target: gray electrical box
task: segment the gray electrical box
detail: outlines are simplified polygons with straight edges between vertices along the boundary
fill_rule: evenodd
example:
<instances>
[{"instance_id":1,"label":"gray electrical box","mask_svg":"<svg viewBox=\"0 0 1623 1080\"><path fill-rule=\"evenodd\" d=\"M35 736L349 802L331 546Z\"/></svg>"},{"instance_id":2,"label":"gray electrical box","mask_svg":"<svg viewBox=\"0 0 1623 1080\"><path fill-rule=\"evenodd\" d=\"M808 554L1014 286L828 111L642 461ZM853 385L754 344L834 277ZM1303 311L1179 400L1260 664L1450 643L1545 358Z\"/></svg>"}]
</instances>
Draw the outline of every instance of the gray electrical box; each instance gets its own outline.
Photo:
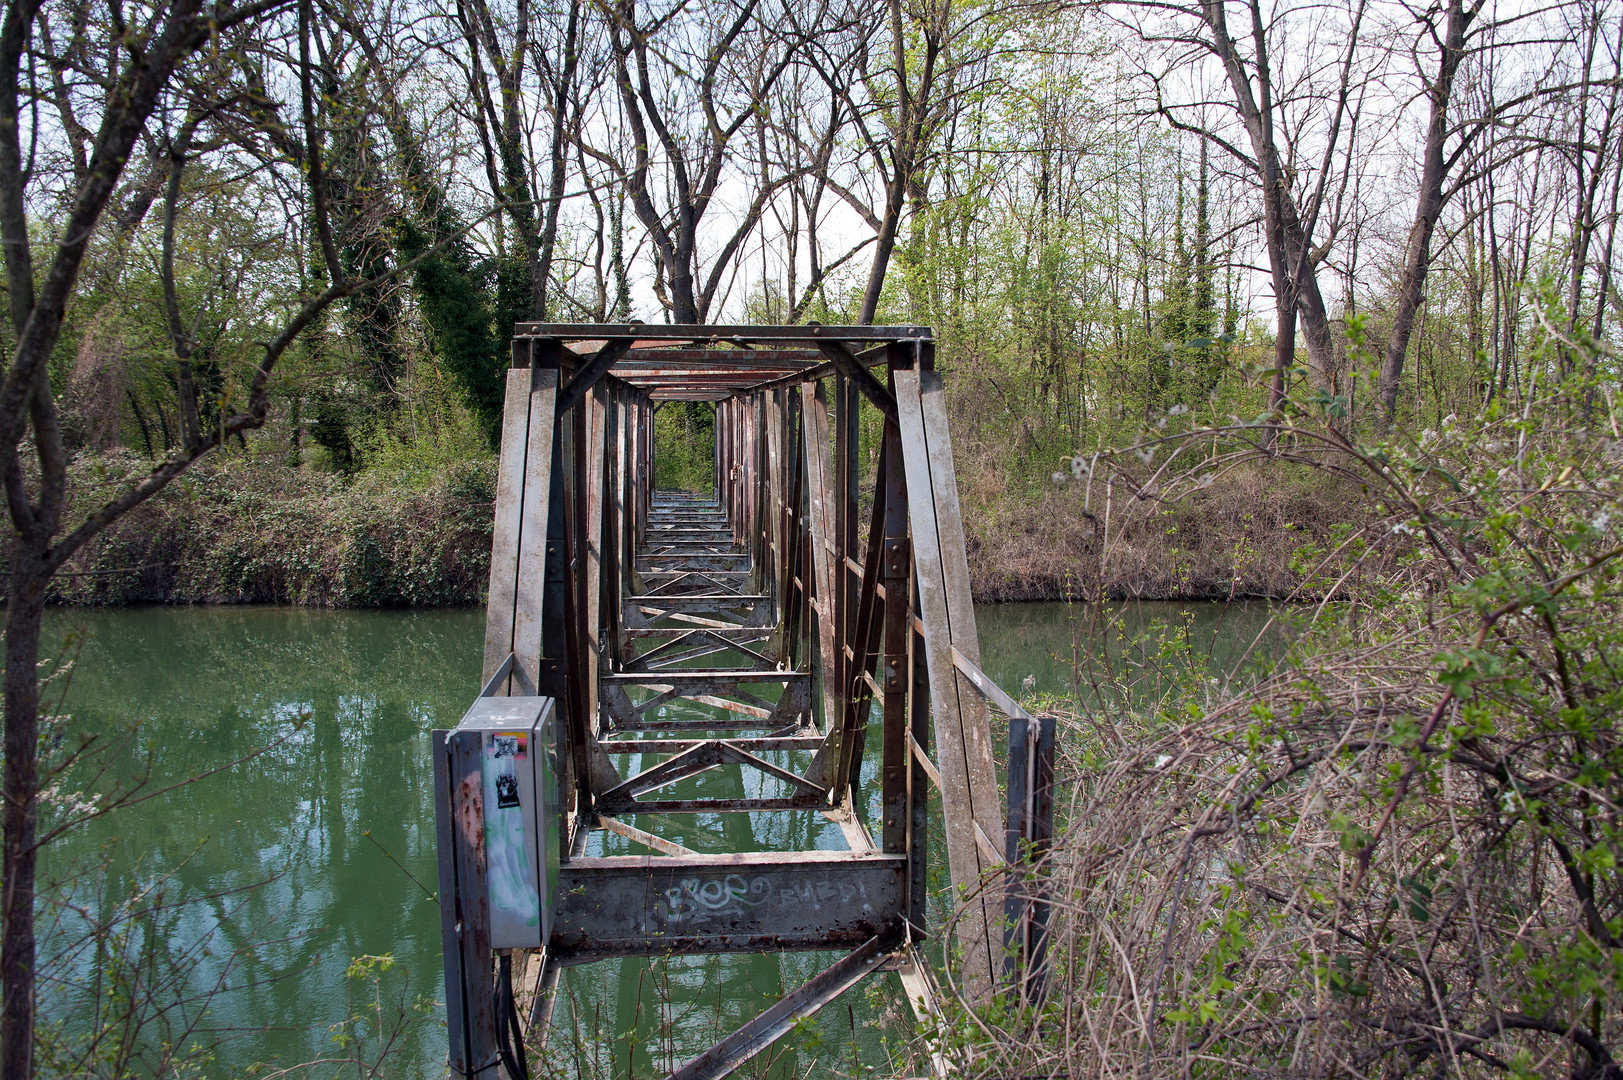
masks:
<instances>
[{"instance_id":1,"label":"gray electrical box","mask_svg":"<svg viewBox=\"0 0 1623 1080\"><path fill-rule=\"evenodd\" d=\"M560 860L558 758L559 752L555 702L551 697L478 697L456 730L479 734L483 789L484 833L492 949L539 948L548 941L557 897Z\"/></svg>"}]
</instances>

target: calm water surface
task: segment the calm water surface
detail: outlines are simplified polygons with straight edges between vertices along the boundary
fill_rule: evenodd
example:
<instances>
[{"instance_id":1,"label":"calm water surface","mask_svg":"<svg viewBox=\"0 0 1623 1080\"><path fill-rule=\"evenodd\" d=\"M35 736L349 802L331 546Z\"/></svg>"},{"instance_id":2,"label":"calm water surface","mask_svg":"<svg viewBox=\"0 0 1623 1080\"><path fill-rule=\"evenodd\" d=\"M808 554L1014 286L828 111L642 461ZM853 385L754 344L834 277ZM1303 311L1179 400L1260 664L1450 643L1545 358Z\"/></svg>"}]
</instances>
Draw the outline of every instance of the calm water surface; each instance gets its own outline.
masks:
<instances>
[{"instance_id":1,"label":"calm water surface","mask_svg":"<svg viewBox=\"0 0 1623 1080\"><path fill-rule=\"evenodd\" d=\"M232 1075L255 1063L293 1064L336 1054L331 1026L366 1003L371 985L345 975L357 957L390 955L397 965L381 981L387 995L443 1000L436 901L428 731L455 725L477 690L483 616L480 610L385 612L221 608L52 611L45 636L59 655L79 654L65 701L72 728L111 740L110 776L163 793L80 830L48 850L46 869L81 906L106 913L139 885L184 902L153 925L194 998L215 986L204 1027L225 1038L210 1075ZM560 1076L651 1075L702 1049L715 1027L732 1028L827 965L832 953L591 964L567 973L548 1062ZM1092 642L1113 640L1069 604L1024 604L979 609L984 668L1008 690L1061 695L1074 691L1072 657ZM823 1013L764 1073L783 1077L887 1064L886 1044L904 1033L894 975L887 994L854 992ZM1260 607L1143 605L1118 610L1129 635L1153 623L1187 627L1190 647L1226 669L1248 648L1268 616ZM833 827L812 815L728 815L687 819L693 848L843 847ZM446 1035L437 1009L410 1030L385 1074L405 1077L442 1075ZM71 918L41 944L69 977L87 971L80 924Z\"/></svg>"}]
</instances>

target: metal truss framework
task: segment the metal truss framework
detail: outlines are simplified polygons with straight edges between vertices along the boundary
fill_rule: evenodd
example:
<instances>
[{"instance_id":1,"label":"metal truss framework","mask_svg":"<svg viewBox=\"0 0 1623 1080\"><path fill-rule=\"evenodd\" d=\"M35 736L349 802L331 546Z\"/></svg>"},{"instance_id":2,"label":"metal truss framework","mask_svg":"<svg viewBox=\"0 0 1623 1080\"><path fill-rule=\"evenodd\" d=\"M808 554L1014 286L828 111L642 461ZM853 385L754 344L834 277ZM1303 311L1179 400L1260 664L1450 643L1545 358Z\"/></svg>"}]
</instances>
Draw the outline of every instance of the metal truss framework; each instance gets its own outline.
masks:
<instances>
[{"instance_id":1,"label":"metal truss framework","mask_svg":"<svg viewBox=\"0 0 1623 1080\"><path fill-rule=\"evenodd\" d=\"M933 982L914 944L923 938L929 797L939 795L952 882L971 901L957 923L969 993L984 996L1002 976L1002 894L982 888L1002 862L1003 821L987 723L987 700L1013 715L1025 715L981 670L943 395L927 327L519 325L507 378L484 656L485 694L554 697L562 715L563 859L551 938L522 962L526 1020L546 1028L560 967L618 956L844 948L846 957L671 1075L683 1078L722 1077L873 970L898 970L915 1009L933 1010ZM496 1002L483 875L477 750L454 733L434 733L442 893L448 1016L453 1074L471 1076L498 1067ZM627 823L633 815L719 812L819 812L838 824L850 850L702 854ZM653 412L667 401L715 402L715 499L654 490ZM762 794L741 798L682 797L666 789L715 768L743 770ZM856 785L867 755L876 754L880 798L876 840L856 814ZM865 501L858 452L863 408L884 416L876 473ZM649 856L586 856L590 832L605 829L648 848ZM803 750L810 764L792 770L761 755ZM866 746L874 706L882 714L880 747ZM632 754L661 760L630 775L621 766ZM706 706L698 719L669 704Z\"/></svg>"}]
</instances>

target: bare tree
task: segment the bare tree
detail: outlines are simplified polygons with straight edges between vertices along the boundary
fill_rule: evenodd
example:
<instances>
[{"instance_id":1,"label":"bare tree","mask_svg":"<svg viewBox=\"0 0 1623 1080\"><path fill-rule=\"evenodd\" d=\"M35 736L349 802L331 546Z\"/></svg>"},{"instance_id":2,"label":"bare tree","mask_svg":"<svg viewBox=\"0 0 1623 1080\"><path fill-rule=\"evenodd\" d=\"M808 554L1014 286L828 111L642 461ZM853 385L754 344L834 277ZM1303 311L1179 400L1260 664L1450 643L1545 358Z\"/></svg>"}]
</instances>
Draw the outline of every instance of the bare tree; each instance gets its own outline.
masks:
<instances>
[{"instance_id":1,"label":"bare tree","mask_svg":"<svg viewBox=\"0 0 1623 1080\"><path fill-rule=\"evenodd\" d=\"M1445 184L1449 171L1468 150L1481 126L1458 138L1453 149L1446 145L1455 128L1450 119L1454 85L1467 49L1467 32L1481 10L1481 0L1469 4L1462 0L1448 0L1444 12L1431 9L1417 17L1423 28L1422 39L1436 42L1439 54L1434 75L1424 79L1428 113L1414 219L1405 248L1401 280L1397 289L1392 328L1382 362L1380 392L1386 423L1395 417L1398 386L1418 310L1423 298L1431 257L1431 241L1446 200ZM1440 14L1443 25L1439 35L1436 23Z\"/></svg>"},{"instance_id":2,"label":"bare tree","mask_svg":"<svg viewBox=\"0 0 1623 1080\"><path fill-rule=\"evenodd\" d=\"M1611 262L1617 215L1618 169L1623 163L1623 148L1619 144L1619 95L1623 88L1623 18L1607 26L1610 5L1580 1L1572 11L1580 21L1574 37L1583 52L1572 110L1574 127L1567 152L1573 171L1574 190L1567 275L1568 334L1572 337L1584 322L1584 284L1593 271L1597 278L1592 331L1598 340L1611 276ZM1611 54L1610 75L1597 78L1596 62L1599 49ZM1602 249L1598 267L1592 263L1597 245ZM1606 187L1611 187L1610 205L1603 201Z\"/></svg>"},{"instance_id":3,"label":"bare tree","mask_svg":"<svg viewBox=\"0 0 1623 1080\"><path fill-rule=\"evenodd\" d=\"M885 0L883 20L873 19L871 9L858 6L838 22L839 29L814 35L808 59L834 99L844 105L850 132L862 154L853 172L879 179L870 195L852 176L837 177L826 155L817 162L821 178L873 232L873 245L858 320L873 322L904 220L910 212L916 217L928 204L932 158L939 150L939 136L974 93L986 91L989 59L998 48L997 23L1023 9L1018 3L981 9L955 9L950 0Z\"/></svg>"},{"instance_id":4,"label":"bare tree","mask_svg":"<svg viewBox=\"0 0 1623 1080\"><path fill-rule=\"evenodd\" d=\"M309 0L258 0L206 9L196 0L115 6L104 25L78 18L73 6L11 0L0 23L0 228L10 317L11 351L0 386L0 472L13 528L4 649L4 839L0 945L0 1078L31 1078L35 1015L35 882L39 850L40 628L50 579L77 550L124 514L156 494L226 439L264 424L270 408L269 383L279 358L335 302L372 283L345 273L330 222L311 48L316 13ZM205 423L192 405L181 446L143 478L75 522L64 519L69 502L68 456L47 370L91 249L139 223L160 189L164 191L164 295L178 372L189 374L191 337L174 290L177 256L172 224L191 171L203 154L228 151L247 154L248 171L270 186L302 193L304 223L289 222L319 255L324 279L289 291L262 314L262 344L214 405L218 413ZM41 236L29 209L44 203L62 207L54 235ZM50 99L71 123L43 122L25 103ZM55 156L70 165L44 168ZM77 80L54 78L71 70Z\"/></svg>"},{"instance_id":5,"label":"bare tree","mask_svg":"<svg viewBox=\"0 0 1623 1080\"><path fill-rule=\"evenodd\" d=\"M643 15L633 0L620 0L603 9L613 59L621 117L631 135L631 160L621 160L587 134L581 139L582 152L613 169L650 241L656 259L654 289L674 323L704 322L738 270L736 262L772 198L791 176L780 169L760 173L749 167L749 129L765 124L773 89L799 55L805 36L789 18L767 13L761 0L719 4L700 21L680 3ZM715 211L724 180L738 184L746 193L730 211L720 244L709 252L700 247L706 215Z\"/></svg>"},{"instance_id":6,"label":"bare tree","mask_svg":"<svg viewBox=\"0 0 1623 1080\"><path fill-rule=\"evenodd\" d=\"M510 10L498 10L487 0L457 0L453 18L467 51L460 61L472 99L471 118L478 133L490 195L502 205L523 266L530 317L547 318L562 206L565 199L570 151L581 122L581 98L576 92L590 28L582 0L572 0L558 9L534 10L528 0L516 0ZM537 128L545 121L546 157L543 161L535 151ZM540 101L539 113L530 103Z\"/></svg>"},{"instance_id":7,"label":"bare tree","mask_svg":"<svg viewBox=\"0 0 1623 1080\"><path fill-rule=\"evenodd\" d=\"M860 167L861 150L851 150L852 117L848 98L831 92L820 72L827 66L814 62L797 63L779 79L769 105L770 123L756 126L753 160L761 182L781 171L788 179L768 205L773 231L763 227L759 238L766 317L777 322L797 323L819 297L826 303L825 287L830 276L844 268L875 241L876 235L849 237L841 229L827 229L829 217L840 212L844 188L835 178ZM830 40L846 30L836 24L811 37L809 48L826 52ZM860 200L856 205L876 234L878 224ZM830 241L840 246L829 251Z\"/></svg>"},{"instance_id":8,"label":"bare tree","mask_svg":"<svg viewBox=\"0 0 1623 1080\"><path fill-rule=\"evenodd\" d=\"M1371 74L1361 38L1369 0L1351 0L1344 6L1305 13L1255 0L1201 0L1197 3L1109 5L1136 37L1163 50L1164 67L1141 71L1153 94L1152 109L1176 129L1194 134L1221 149L1254 179L1261 197L1263 244L1274 295L1277 324L1272 399L1275 405L1283 398L1285 374L1294 363L1296 333L1300 325L1315 385L1328 389L1336 383L1336 342L1318 276L1346 222L1343 201L1363 112L1363 89ZM1201 74L1215 61L1223 88L1207 88ZM1230 24L1231 9L1244 23L1238 31Z\"/></svg>"}]
</instances>

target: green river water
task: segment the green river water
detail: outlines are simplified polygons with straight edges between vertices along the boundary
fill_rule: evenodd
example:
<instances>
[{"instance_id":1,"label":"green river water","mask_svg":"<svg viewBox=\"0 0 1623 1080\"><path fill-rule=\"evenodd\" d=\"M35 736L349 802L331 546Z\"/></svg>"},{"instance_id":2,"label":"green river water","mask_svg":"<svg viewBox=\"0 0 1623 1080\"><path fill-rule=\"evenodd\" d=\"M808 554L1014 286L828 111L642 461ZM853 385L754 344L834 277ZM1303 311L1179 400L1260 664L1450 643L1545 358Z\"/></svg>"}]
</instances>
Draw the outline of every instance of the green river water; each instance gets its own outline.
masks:
<instances>
[{"instance_id":1,"label":"green river water","mask_svg":"<svg viewBox=\"0 0 1623 1080\"><path fill-rule=\"evenodd\" d=\"M442 999L428 732L454 726L476 692L483 624L481 610L378 612L268 608L52 610L45 626L49 653L78 656L62 708L71 716L65 740L94 731L109 749L102 783L144 781L148 799L75 831L46 851L45 874L73 904L104 919L137 888L164 899L160 916L126 924L125 949L156 941L161 959L145 976L157 998L186 996L193 1039L220 1044L204 1075L225 1076L344 1055L333 1025L372 1003L373 982L345 975L357 957L390 955L395 965L377 983L386 999ZM557 1076L648 1076L675 1065L829 963L830 953L591 964L568 972L545 1065ZM886 1069L888 1048L907 1027L896 978L888 974L841 999L776 1054L744 1074L789 1077ZM979 608L983 667L1012 693L1069 694L1085 611L1062 603ZM1259 606L1141 604L1119 610L1130 632L1155 620L1188 622L1192 648L1226 669L1250 646L1268 613ZM828 823L754 820L768 815L712 815L687 821L686 843L701 850L721 846L843 846ZM53 905L40 948L50 977L82 982L94 969L83 918ZM392 1077L442 1076L446 1035L438 1008L405 1029L381 1074ZM64 993L47 982L40 993L47 1018L78 1030L88 1021L83 1000L65 1016ZM363 1048L374 1053L378 1031L362 1025ZM307 1075L333 1075L336 1064Z\"/></svg>"}]
</instances>

